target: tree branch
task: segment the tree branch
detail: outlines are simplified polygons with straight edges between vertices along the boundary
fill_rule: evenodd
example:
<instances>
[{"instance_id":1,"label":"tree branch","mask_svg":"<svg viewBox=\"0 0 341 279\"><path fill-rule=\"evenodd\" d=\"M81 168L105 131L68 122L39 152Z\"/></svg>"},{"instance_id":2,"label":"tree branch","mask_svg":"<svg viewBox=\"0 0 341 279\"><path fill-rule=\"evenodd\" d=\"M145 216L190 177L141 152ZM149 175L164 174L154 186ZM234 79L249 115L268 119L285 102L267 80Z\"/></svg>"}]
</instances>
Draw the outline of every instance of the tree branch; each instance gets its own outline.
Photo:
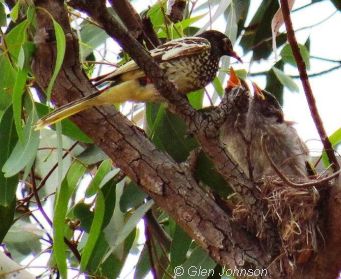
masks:
<instances>
[{"instance_id":1,"label":"tree branch","mask_svg":"<svg viewBox=\"0 0 341 279\"><path fill-rule=\"evenodd\" d=\"M290 12L287 0L281 0L281 6L284 20L287 32L288 41L292 49L304 90L306 97L311 113L313 119L327 155L329 160L332 164L333 171L336 171L340 169L340 167L337 160L332 146L328 138L321 119L317 108L315 99L312 91L308 77L305 64L301 54L299 48L295 35L290 15Z\"/></svg>"}]
</instances>

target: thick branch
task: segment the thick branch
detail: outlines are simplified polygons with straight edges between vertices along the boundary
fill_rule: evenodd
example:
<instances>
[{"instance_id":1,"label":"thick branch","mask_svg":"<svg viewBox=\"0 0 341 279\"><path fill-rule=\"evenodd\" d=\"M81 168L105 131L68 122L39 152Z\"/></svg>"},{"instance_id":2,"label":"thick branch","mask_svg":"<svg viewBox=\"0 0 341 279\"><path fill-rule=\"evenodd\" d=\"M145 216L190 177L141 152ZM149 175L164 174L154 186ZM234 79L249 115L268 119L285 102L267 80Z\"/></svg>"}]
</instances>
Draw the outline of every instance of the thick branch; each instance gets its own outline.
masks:
<instances>
[{"instance_id":1,"label":"thick branch","mask_svg":"<svg viewBox=\"0 0 341 279\"><path fill-rule=\"evenodd\" d=\"M327 155L330 161L333 165L332 166L335 172L341 168L338 163L332 146L326 134L323 124L322 120L319 115L315 100L310 84L307 73L305 64L301 54L299 48L295 35L290 15L290 12L287 0L281 0L281 6L284 20L287 31L287 35L288 41L292 49L293 53L298 69L304 90L311 113L313 119L322 142Z\"/></svg>"}]
</instances>

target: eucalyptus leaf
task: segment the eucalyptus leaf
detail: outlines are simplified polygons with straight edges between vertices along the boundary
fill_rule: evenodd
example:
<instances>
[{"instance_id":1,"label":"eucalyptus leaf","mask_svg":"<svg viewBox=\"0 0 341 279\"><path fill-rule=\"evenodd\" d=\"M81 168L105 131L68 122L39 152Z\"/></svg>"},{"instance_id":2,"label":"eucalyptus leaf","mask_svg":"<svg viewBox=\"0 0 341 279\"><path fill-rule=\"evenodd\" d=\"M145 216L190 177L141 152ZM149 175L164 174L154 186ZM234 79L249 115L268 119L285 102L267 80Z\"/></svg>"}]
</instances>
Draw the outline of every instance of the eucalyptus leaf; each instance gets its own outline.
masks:
<instances>
[{"instance_id":1,"label":"eucalyptus leaf","mask_svg":"<svg viewBox=\"0 0 341 279\"><path fill-rule=\"evenodd\" d=\"M29 117L24 129L24 142L18 141L12 152L10 156L1 170L5 173L5 177L10 177L16 174L20 171L25 168L27 164L32 162L32 160L36 155L39 143L39 132L32 130L33 125L38 119L35 109L32 109L30 113Z\"/></svg>"},{"instance_id":2,"label":"eucalyptus leaf","mask_svg":"<svg viewBox=\"0 0 341 279\"><path fill-rule=\"evenodd\" d=\"M274 67L272 69L279 81L286 87L291 91L294 92L298 92L299 90L299 88L292 78L287 75L282 71Z\"/></svg>"}]
</instances>

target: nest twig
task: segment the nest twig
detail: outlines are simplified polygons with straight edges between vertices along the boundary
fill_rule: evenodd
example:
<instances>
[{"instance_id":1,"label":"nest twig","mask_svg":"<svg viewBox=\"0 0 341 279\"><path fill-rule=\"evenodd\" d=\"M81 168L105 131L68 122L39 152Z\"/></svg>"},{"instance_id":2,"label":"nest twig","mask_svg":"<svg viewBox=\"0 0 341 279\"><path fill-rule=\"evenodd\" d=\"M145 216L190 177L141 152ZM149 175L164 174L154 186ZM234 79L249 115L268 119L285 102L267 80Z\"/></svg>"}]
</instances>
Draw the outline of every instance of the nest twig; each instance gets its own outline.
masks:
<instances>
[{"instance_id":1,"label":"nest twig","mask_svg":"<svg viewBox=\"0 0 341 279\"><path fill-rule=\"evenodd\" d=\"M287 184L280 178L276 176L269 176L261 179L258 190L258 198L257 213L240 202L235 208L233 214L235 219L239 222L243 222L249 230L256 234L258 238L268 245L270 245L277 242L277 247L271 247L272 251L276 251L280 256L277 257L281 262L285 269L293 271L298 264L302 264L308 261L317 250L318 214L317 208L320 196L316 188L311 186L303 187L294 187Z\"/></svg>"}]
</instances>

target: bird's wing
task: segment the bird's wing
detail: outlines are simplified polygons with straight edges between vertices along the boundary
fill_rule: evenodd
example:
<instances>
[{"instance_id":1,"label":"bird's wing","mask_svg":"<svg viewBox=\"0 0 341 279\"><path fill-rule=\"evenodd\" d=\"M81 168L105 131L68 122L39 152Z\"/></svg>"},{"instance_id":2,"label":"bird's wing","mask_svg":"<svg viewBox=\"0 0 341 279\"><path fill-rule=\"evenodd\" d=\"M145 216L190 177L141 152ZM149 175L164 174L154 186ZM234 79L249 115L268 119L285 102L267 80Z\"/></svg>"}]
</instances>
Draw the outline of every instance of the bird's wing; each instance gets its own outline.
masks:
<instances>
[{"instance_id":1,"label":"bird's wing","mask_svg":"<svg viewBox=\"0 0 341 279\"><path fill-rule=\"evenodd\" d=\"M198 37L187 37L170 41L150 51L150 55L159 63L176 59L187 56L191 56L205 51L210 50L210 45L209 41L204 38ZM143 71L139 71L139 67L134 60L131 60L114 71L98 83L108 80L112 80L121 76L123 76L123 80L125 81L139 77L144 76Z\"/></svg>"},{"instance_id":2,"label":"bird's wing","mask_svg":"<svg viewBox=\"0 0 341 279\"><path fill-rule=\"evenodd\" d=\"M163 62L171 60L194 55L210 50L210 45L209 41L204 38L198 37L185 37L187 38L182 38L170 41L166 43L151 51L151 55L158 63Z\"/></svg>"}]
</instances>

